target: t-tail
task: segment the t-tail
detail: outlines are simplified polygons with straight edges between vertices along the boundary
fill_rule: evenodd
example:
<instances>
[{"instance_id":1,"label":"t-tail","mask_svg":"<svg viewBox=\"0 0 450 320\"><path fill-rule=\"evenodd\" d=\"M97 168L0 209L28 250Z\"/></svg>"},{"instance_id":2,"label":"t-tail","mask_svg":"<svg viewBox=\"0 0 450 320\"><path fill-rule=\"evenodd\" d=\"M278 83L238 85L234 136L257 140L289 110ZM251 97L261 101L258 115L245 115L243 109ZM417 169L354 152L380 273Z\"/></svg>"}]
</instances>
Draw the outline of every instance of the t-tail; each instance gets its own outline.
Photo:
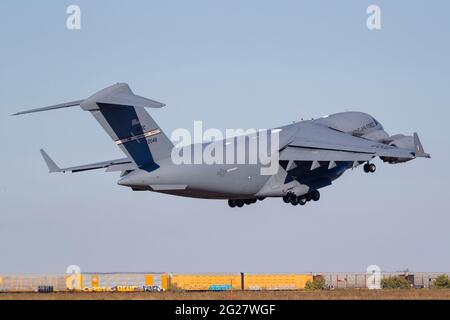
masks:
<instances>
[{"instance_id":1,"label":"t-tail","mask_svg":"<svg viewBox=\"0 0 450 320\"><path fill-rule=\"evenodd\" d=\"M15 115L79 106L84 110L90 112L113 140L127 156L131 163L137 168L150 171L158 168L158 160L169 157L173 147L172 143L144 108L160 108L166 105L159 102L136 95L132 91L128 85L124 83L118 83L102 90L85 99L16 113ZM48 167L50 172L55 172L76 171L65 169L59 169L50 157L44 152L47 165L52 164ZM114 161L119 161L122 166L124 163L124 159L120 159L97 163L94 169L98 168L99 164L106 164L102 167L108 167L108 164L117 165Z\"/></svg>"}]
</instances>

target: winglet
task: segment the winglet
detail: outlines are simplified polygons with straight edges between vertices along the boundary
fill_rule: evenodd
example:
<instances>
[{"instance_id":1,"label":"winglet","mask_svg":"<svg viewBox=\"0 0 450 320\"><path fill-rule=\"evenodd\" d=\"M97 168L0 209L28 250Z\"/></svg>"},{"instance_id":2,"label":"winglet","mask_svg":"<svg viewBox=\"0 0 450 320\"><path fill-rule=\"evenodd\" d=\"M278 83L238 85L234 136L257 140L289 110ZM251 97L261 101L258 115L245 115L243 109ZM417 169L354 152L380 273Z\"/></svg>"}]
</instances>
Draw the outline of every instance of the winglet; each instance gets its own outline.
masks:
<instances>
[{"instance_id":1,"label":"winglet","mask_svg":"<svg viewBox=\"0 0 450 320\"><path fill-rule=\"evenodd\" d=\"M50 157L43 149L40 149L40 152L49 170L49 173L59 172L63 172Z\"/></svg>"},{"instance_id":2,"label":"winglet","mask_svg":"<svg viewBox=\"0 0 450 320\"><path fill-rule=\"evenodd\" d=\"M414 140L415 156L418 157L420 157L431 158L430 154L426 153L425 152L419 138L417 133L416 132L413 134Z\"/></svg>"}]
</instances>

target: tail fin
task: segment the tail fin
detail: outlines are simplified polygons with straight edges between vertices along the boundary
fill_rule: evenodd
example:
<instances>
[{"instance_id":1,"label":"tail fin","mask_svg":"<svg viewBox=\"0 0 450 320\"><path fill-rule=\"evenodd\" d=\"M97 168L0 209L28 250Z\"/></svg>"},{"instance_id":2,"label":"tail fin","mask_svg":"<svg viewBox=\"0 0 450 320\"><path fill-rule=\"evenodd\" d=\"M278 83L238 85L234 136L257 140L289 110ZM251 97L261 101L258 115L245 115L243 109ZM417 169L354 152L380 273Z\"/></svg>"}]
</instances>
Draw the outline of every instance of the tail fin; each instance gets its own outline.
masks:
<instances>
[{"instance_id":1,"label":"tail fin","mask_svg":"<svg viewBox=\"0 0 450 320\"><path fill-rule=\"evenodd\" d=\"M100 91L88 98L80 104L81 108L91 112L96 119L115 142L122 150L138 167L146 169L153 169L157 167L156 162L161 159L170 156L173 144L161 130L157 124L143 107L158 108L162 108L164 104L136 95L131 90L127 84L116 84Z\"/></svg>"},{"instance_id":2,"label":"tail fin","mask_svg":"<svg viewBox=\"0 0 450 320\"><path fill-rule=\"evenodd\" d=\"M79 105L83 110L90 111L96 119L115 142L121 149L134 163L138 167L148 170L153 170L159 166L155 163L159 160L170 156L173 145L166 135L162 132L156 123L144 108L146 107L155 108L162 108L164 104L134 94L128 85L123 83L119 83L104 89L84 100L26 111L17 114L22 114L69 107ZM46 160L51 159L43 153L44 158L48 164L50 163L52 169L57 170L57 166Z\"/></svg>"}]
</instances>

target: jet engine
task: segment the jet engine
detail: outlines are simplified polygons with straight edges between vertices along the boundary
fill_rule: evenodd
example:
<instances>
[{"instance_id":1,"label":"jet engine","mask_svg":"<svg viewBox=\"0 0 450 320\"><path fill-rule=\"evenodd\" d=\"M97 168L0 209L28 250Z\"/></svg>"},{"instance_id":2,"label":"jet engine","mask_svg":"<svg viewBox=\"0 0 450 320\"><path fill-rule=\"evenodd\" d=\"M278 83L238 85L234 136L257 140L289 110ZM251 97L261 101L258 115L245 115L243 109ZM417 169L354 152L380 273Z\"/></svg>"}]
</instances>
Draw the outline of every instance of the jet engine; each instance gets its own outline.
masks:
<instances>
[{"instance_id":1,"label":"jet engine","mask_svg":"<svg viewBox=\"0 0 450 320\"><path fill-rule=\"evenodd\" d=\"M399 135L390 136L388 145L404 149L411 150L412 153L414 153L415 147L414 141L414 137L412 136L406 136L402 134L397 134ZM412 160L411 158L397 158L381 157L381 159L385 162L392 163L390 164L406 162Z\"/></svg>"}]
</instances>

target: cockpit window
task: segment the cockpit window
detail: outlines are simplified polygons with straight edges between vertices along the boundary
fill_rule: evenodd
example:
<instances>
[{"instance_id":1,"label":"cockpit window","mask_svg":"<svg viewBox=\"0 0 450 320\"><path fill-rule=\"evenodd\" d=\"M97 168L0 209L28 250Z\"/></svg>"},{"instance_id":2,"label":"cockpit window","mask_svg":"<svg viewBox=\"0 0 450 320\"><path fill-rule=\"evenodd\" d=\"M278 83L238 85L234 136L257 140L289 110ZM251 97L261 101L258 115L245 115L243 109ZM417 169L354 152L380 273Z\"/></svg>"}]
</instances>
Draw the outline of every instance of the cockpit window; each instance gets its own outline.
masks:
<instances>
[{"instance_id":1,"label":"cockpit window","mask_svg":"<svg viewBox=\"0 0 450 320\"><path fill-rule=\"evenodd\" d=\"M382 128L383 130L383 127L376 119L372 117L372 119L375 124L375 126L379 126L381 130Z\"/></svg>"}]
</instances>

